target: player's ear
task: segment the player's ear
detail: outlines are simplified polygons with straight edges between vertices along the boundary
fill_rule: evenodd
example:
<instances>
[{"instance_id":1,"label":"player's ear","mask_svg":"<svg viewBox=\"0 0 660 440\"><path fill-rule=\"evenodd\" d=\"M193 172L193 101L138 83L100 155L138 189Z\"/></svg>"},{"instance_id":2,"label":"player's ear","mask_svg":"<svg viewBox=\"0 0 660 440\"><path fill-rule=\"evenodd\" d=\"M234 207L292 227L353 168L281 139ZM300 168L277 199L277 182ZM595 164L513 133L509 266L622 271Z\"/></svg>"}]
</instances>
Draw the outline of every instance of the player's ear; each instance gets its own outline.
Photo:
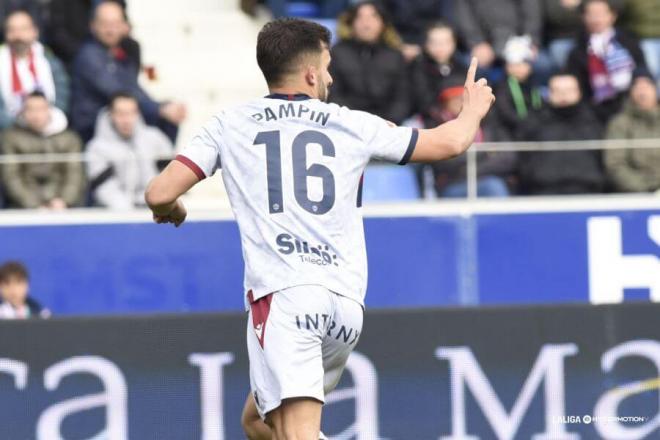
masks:
<instances>
[{"instance_id":1,"label":"player's ear","mask_svg":"<svg viewBox=\"0 0 660 440\"><path fill-rule=\"evenodd\" d=\"M318 77L319 73L317 69L313 66L310 65L305 68L305 79L308 85L310 86L314 86L315 87L318 83Z\"/></svg>"}]
</instances>

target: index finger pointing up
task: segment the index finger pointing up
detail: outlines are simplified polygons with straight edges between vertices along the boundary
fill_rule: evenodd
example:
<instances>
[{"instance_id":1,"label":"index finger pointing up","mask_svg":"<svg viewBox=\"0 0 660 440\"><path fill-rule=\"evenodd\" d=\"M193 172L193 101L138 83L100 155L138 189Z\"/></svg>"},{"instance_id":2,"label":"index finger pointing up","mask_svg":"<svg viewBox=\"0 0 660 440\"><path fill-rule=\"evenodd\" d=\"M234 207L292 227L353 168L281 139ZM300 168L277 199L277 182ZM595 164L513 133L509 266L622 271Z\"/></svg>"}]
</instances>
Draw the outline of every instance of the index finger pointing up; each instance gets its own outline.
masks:
<instances>
[{"instance_id":1,"label":"index finger pointing up","mask_svg":"<svg viewBox=\"0 0 660 440\"><path fill-rule=\"evenodd\" d=\"M466 82L465 84L466 86L474 84L476 79L476 74L478 66L478 61L476 57L472 57L470 66L467 73Z\"/></svg>"}]
</instances>

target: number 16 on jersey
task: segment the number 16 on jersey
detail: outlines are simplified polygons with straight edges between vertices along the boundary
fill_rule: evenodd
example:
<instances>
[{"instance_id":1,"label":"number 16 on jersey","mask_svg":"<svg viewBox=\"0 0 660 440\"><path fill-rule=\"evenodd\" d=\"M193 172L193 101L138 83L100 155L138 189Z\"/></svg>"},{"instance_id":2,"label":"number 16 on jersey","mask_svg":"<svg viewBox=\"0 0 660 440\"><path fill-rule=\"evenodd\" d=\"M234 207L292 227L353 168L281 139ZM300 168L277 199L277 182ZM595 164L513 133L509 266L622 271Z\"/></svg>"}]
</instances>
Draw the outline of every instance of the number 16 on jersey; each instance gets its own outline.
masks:
<instances>
[{"instance_id":1,"label":"number 16 on jersey","mask_svg":"<svg viewBox=\"0 0 660 440\"><path fill-rule=\"evenodd\" d=\"M294 194L297 202L300 206L311 214L320 215L327 213L335 204L335 179L330 169L322 164L314 163L307 167L307 153L309 144L317 144L321 146L322 155L328 157L335 157L335 149L334 145L328 136L321 132L313 130L308 130L302 132L295 137L292 144L292 170ZM282 173L281 144L280 131L265 131L260 133L255 137L254 145L266 145L266 152L269 213L274 214L284 212ZM323 194L320 201L314 201L309 199L307 177L316 177L322 180Z\"/></svg>"}]
</instances>

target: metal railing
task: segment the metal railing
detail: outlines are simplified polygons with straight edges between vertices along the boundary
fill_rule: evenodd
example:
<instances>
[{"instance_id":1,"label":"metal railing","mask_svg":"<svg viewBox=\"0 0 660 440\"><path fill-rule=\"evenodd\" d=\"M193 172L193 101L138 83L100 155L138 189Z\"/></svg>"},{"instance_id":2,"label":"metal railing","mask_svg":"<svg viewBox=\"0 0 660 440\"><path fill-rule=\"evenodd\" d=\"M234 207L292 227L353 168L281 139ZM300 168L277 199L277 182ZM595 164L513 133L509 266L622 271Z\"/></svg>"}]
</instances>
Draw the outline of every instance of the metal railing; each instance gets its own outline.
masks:
<instances>
[{"instance_id":1,"label":"metal railing","mask_svg":"<svg viewBox=\"0 0 660 440\"><path fill-rule=\"evenodd\" d=\"M40 164L55 163L78 162L84 163L91 162L95 160L93 156L86 153L49 153L45 154L0 154L0 165L7 164ZM120 156L114 156L111 158L105 158L103 162L130 161L134 161L138 156L131 154L126 154L124 158ZM174 155L154 155L150 156L139 156L140 159L144 159L156 161L167 160L173 159Z\"/></svg>"},{"instance_id":2,"label":"metal railing","mask_svg":"<svg viewBox=\"0 0 660 440\"><path fill-rule=\"evenodd\" d=\"M636 139L632 140L624 139L608 139L604 140L574 141L540 142L517 142L495 143L484 143L476 144L468 150L466 158L467 162L467 190L469 200L473 200L478 198L477 190L478 182L478 168L477 157L479 152L539 152L562 151L611 150L654 149L660 149L660 139Z\"/></svg>"},{"instance_id":3,"label":"metal railing","mask_svg":"<svg viewBox=\"0 0 660 440\"><path fill-rule=\"evenodd\" d=\"M660 139L641 139L629 140L624 139L620 140L600 140L578 141L546 142L508 142L484 143L476 144L466 152L466 171L468 200L478 199L477 189L478 183L478 153L528 152L573 151L596 150L612 150L621 149L625 150L640 149L660 149ZM47 154L5 155L0 154L0 166L7 164L41 164L48 163L81 162L85 163L95 160L93 156L86 153L51 153ZM174 155L161 155L149 157L140 156L140 159L148 159L156 161L164 161L172 159ZM136 160L136 156L128 153L123 160L130 161ZM114 156L110 161L115 162L122 159Z\"/></svg>"}]
</instances>

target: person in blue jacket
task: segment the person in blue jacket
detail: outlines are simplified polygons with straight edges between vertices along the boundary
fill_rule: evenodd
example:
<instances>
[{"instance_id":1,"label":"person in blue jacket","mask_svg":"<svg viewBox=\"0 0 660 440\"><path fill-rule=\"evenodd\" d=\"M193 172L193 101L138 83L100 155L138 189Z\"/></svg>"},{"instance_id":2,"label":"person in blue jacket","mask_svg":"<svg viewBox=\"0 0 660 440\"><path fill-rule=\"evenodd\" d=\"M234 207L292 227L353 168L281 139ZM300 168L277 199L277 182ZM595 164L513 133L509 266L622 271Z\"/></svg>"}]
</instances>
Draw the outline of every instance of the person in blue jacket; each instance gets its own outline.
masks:
<instances>
[{"instance_id":1,"label":"person in blue jacket","mask_svg":"<svg viewBox=\"0 0 660 440\"><path fill-rule=\"evenodd\" d=\"M186 118L186 109L183 104L176 102L159 102L150 97L138 83L139 65L122 47L121 43L128 35L130 29L121 5L115 1L105 0L96 7L91 21L92 37L81 48L74 61L71 113L72 126L86 142L93 137L96 119L99 111L107 105L111 97L119 92L129 93L137 98L140 108L147 124L159 127L174 142L179 124Z\"/></svg>"}]
</instances>

